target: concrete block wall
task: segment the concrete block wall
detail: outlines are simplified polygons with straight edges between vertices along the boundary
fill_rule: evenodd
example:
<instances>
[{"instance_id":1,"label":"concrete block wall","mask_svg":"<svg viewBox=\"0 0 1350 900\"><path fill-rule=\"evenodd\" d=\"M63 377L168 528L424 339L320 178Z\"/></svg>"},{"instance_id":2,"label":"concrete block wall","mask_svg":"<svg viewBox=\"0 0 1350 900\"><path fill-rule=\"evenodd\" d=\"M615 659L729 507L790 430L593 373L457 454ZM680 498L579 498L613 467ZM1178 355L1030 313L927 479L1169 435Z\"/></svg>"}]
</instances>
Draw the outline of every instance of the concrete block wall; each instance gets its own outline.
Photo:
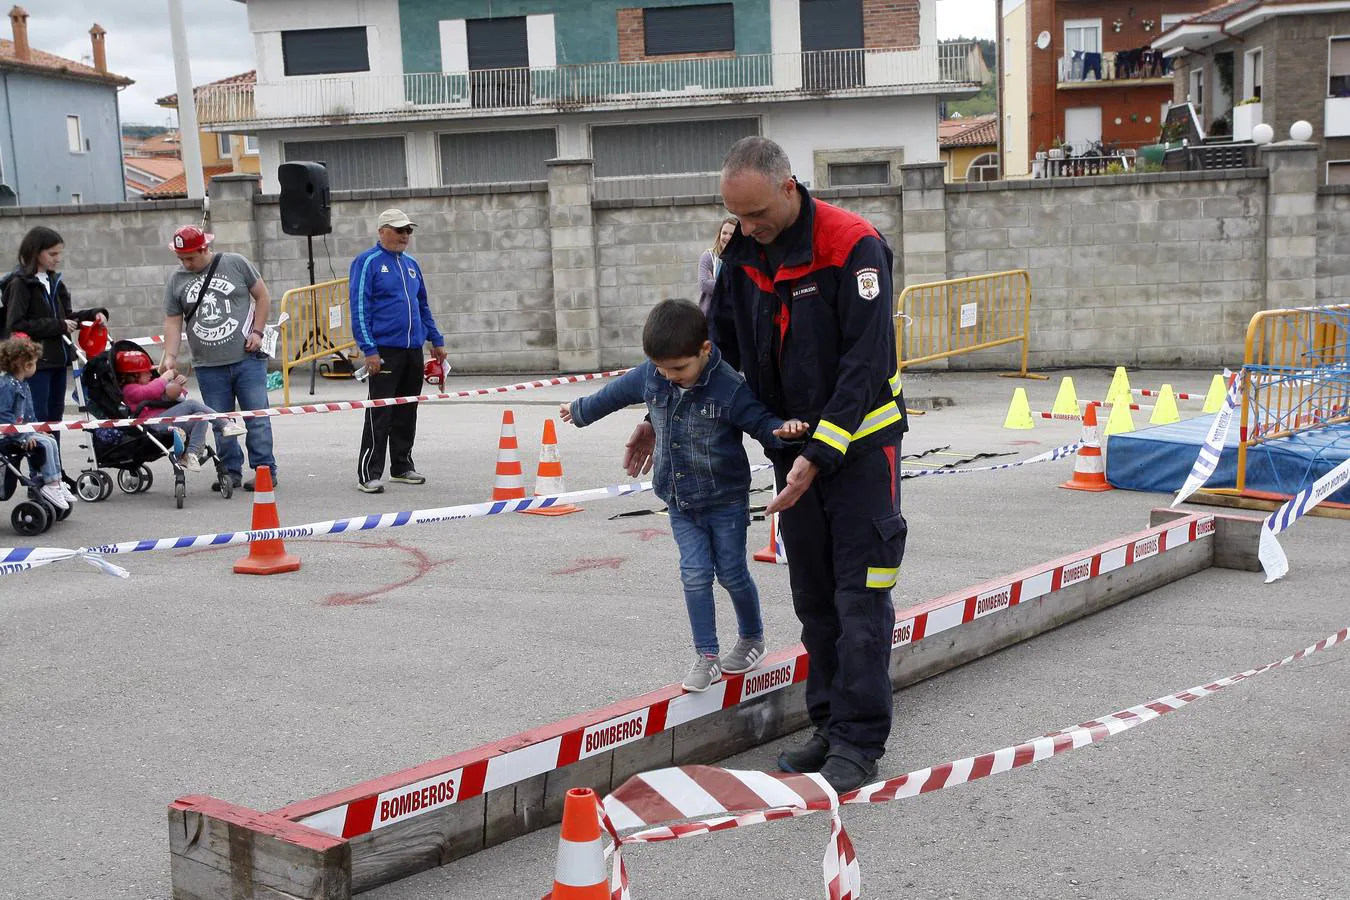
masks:
<instances>
[{"instance_id":1,"label":"concrete block wall","mask_svg":"<svg viewBox=\"0 0 1350 900\"><path fill-rule=\"evenodd\" d=\"M1350 303L1350 186L1324 186L1318 189L1316 244L1317 272L1316 296L1318 305Z\"/></svg>"},{"instance_id":2,"label":"concrete block wall","mask_svg":"<svg viewBox=\"0 0 1350 900\"><path fill-rule=\"evenodd\" d=\"M1009 269L1028 269L1033 288L1029 366L1100 365L1206 366L1241 363L1246 323L1263 305L1266 202L1265 170L1227 171L1188 178L1176 173L947 186L948 276L954 278ZM952 368L1012 364L1012 349L954 358Z\"/></svg>"},{"instance_id":3,"label":"concrete block wall","mask_svg":"<svg viewBox=\"0 0 1350 900\"><path fill-rule=\"evenodd\" d=\"M44 225L57 231L64 240L63 276L77 308L108 307L111 327L114 337L134 337L161 333L163 320L163 291L168 275L179 265L168 244L177 225L201 222L201 203L188 201L166 201L158 204L132 203L0 208L0 271L8 271L15 263L20 240L33 226Z\"/></svg>"},{"instance_id":4,"label":"concrete block wall","mask_svg":"<svg viewBox=\"0 0 1350 900\"><path fill-rule=\"evenodd\" d=\"M535 372L557 369L553 295L553 269L546 186L543 182L495 186L472 193L454 189L337 192L332 201L333 234L314 239L316 280L346 277L353 257L374 244L378 212L393 205L403 209L419 225L408 250L424 269L430 303L456 371ZM254 258L278 303L284 291L308 283L306 237L281 234L277 197L259 196L254 207L259 240Z\"/></svg>"}]
</instances>

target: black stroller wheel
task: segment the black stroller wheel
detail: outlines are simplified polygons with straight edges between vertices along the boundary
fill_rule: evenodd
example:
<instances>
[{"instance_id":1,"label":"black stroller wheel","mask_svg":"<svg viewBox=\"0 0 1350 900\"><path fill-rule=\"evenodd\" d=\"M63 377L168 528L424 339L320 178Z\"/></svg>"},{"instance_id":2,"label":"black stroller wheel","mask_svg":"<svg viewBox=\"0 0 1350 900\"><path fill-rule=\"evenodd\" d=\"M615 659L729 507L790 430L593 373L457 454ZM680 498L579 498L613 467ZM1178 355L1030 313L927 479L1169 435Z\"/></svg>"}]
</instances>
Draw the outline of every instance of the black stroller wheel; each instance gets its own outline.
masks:
<instances>
[{"instance_id":1,"label":"black stroller wheel","mask_svg":"<svg viewBox=\"0 0 1350 900\"><path fill-rule=\"evenodd\" d=\"M76 478L75 490L80 499L87 502L98 502L104 499L102 481L99 477L100 473L93 471L84 471Z\"/></svg>"},{"instance_id":2,"label":"black stroller wheel","mask_svg":"<svg viewBox=\"0 0 1350 900\"><path fill-rule=\"evenodd\" d=\"M107 500L112 494L114 490L114 482L111 476L102 471L97 471L95 474L99 481L101 489L99 500Z\"/></svg>"},{"instance_id":3,"label":"black stroller wheel","mask_svg":"<svg viewBox=\"0 0 1350 900\"><path fill-rule=\"evenodd\" d=\"M70 517L70 516L73 511L73 505L68 504L66 508L53 507L53 511L54 517L57 522L63 521Z\"/></svg>"},{"instance_id":4,"label":"black stroller wheel","mask_svg":"<svg viewBox=\"0 0 1350 900\"><path fill-rule=\"evenodd\" d=\"M125 494L133 494L140 490L141 479L137 470L127 469L119 469L117 475L117 485Z\"/></svg>"},{"instance_id":5,"label":"black stroller wheel","mask_svg":"<svg viewBox=\"0 0 1350 900\"><path fill-rule=\"evenodd\" d=\"M45 506L35 501L29 500L24 500L15 505L11 514L11 524L15 531L22 536L35 536L46 530L50 525L49 515Z\"/></svg>"},{"instance_id":6,"label":"black stroller wheel","mask_svg":"<svg viewBox=\"0 0 1350 900\"><path fill-rule=\"evenodd\" d=\"M180 481L176 481L174 487L174 495L177 509L183 509L186 493L186 487L184 482Z\"/></svg>"},{"instance_id":7,"label":"black stroller wheel","mask_svg":"<svg viewBox=\"0 0 1350 900\"><path fill-rule=\"evenodd\" d=\"M142 464L135 470L138 478L139 482L136 492L147 492L153 483L153 471L147 466Z\"/></svg>"}]
</instances>

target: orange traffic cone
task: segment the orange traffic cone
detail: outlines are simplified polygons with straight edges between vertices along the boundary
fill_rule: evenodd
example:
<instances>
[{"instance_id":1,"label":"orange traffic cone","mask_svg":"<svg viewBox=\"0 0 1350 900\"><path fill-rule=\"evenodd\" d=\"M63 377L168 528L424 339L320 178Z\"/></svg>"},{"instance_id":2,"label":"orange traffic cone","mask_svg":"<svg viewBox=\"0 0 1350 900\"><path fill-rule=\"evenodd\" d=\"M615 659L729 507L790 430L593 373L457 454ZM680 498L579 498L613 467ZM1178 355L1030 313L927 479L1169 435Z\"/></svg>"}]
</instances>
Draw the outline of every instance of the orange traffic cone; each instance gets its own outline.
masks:
<instances>
[{"instance_id":1,"label":"orange traffic cone","mask_svg":"<svg viewBox=\"0 0 1350 900\"><path fill-rule=\"evenodd\" d=\"M543 431L541 451L536 477L534 495L541 496L561 494L566 492L554 421L550 418L545 420ZM539 507L523 511L529 514L547 516L560 516L582 511L581 507L570 504L556 504L548 507Z\"/></svg>"},{"instance_id":2,"label":"orange traffic cone","mask_svg":"<svg viewBox=\"0 0 1350 900\"><path fill-rule=\"evenodd\" d=\"M778 532L777 519L777 513L768 515L770 527L769 543L766 547L753 555L754 560L762 562L786 564L787 560L783 546Z\"/></svg>"},{"instance_id":3,"label":"orange traffic cone","mask_svg":"<svg viewBox=\"0 0 1350 900\"><path fill-rule=\"evenodd\" d=\"M604 847L601 840L597 797L591 788L572 788L566 794L560 834L554 884L550 897L554 900L609 900L610 894L605 869Z\"/></svg>"},{"instance_id":4,"label":"orange traffic cone","mask_svg":"<svg viewBox=\"0 0 1350 900\"><path fill-rule=\"evenodd\" d=\"M1075 457L1075 466L1072 478L1059 486L1068 489L1095 492L1100 492L1114 489L1105 481L1104 464L1097 429L1096 407L1088 405L1084 413L1082 432L1082 443Z\"/></svg>"},{"instance_id":5,"label":"orange traffic cone","mask_svg":"<svg viewBox=\"0 0 1350 900\"><path fill-rule=\"evenodd\" d=\"M233 571L238 574L269 575L299 570L301 564L298 557L288 554L281 538L250 542L248 555L234 564ZM266 465L255 470L256 486L252 515L252 530L276 529L280 527L273 489L271 468Z\"/></svg>"},{"instance_id":6,"label":"orange traffic cone","mask_svg":"<svg viewBox=\"0 0 1350 900\"><path fill-rule=\"evenodd\" d=\"M522 499L526 497L523 481L523 475L518 452L514 418L512 411L508 409L503 414L495 481L492 497L492 501Z\"/></svg>"}]
</instances>

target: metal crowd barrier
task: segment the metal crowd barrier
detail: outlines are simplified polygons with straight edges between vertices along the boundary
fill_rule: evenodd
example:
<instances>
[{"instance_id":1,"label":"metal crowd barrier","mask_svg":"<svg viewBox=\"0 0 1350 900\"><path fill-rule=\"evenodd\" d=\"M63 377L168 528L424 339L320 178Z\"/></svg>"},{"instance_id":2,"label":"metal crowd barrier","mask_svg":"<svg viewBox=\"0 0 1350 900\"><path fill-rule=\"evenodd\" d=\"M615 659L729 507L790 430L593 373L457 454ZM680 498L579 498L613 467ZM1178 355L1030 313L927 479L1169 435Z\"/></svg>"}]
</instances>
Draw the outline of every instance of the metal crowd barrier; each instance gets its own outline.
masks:
<instances>
[{"instance_id":1,"label":"metal crowd barrier","mask_svg":"<svg viewBox=\"0 0 1350 900\"><path fill-rule=\"evenodd\" d=\"M1021 269L908 286L898 297L896 311L896 343L901 369L1014 343L1021 343L1019 372L1005 374L1009 377L1046 378L1027 371L1030 308L1032 295L1029 273Z\"/></svg>"},{"instance_id":2,"label":"metal crowd barrier","mask_svg":"<svg viewBox=\"0 0 1350 900\"><path fill-rule=\"evenodd\" d=\"M356 346L352 331L348 301L348 278L296 288L285 292L281 298L279 314L286 313L290 316L282 326L280 358L284 393L284 405L290 406L290 383L292 369L310 364L310 395L314 393L319 360L330 357L345 357L345 352Z\"/></svg>"},{"instance_id":3,"label":"metal crowd barrier","mask_svg":"<svg viewBox=\"0 0 1350 900\"><path fill-rule=\"evenodd\" d=\"M1350 304L1261 311L1251 318L1246 336L1235 493L1244 493L1248 451L1263 443L1350 421Z\"/></svg>"}]
</instances>

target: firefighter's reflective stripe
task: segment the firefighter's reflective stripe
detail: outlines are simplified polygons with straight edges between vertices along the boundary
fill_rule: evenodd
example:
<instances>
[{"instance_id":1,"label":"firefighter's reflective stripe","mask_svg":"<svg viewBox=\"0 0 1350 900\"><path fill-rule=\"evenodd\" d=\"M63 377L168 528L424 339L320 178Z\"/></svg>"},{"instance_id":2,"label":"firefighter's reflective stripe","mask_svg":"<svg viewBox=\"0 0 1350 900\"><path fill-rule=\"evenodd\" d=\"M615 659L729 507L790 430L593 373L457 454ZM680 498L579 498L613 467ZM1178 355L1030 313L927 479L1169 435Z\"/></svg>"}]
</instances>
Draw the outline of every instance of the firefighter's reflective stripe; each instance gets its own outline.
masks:
<instances>
[{"instance_id":1,"label":"firefighter's reflective stripe","mask_svg":"<svg viewBox=\"0 0 1350 900\"><path fill-rule=\"evenodd\" d=\"M893 396L897 397L901 394L902 386L902 382L900 370L898 369L889 379L889 385Z\"/></svg>"},{"instance_id":2,"label":"firefighter's reflective stripe","mask_svg":"<svg viewBox=\"0 0 1350 900\"><path fill-rule=\"evenodd\" d=\"M866 587L870 589L879 589L888 590L894 587L898 579L899 567L867 567Z\"/></svg>"},{"instance_id":3,"label":"firefighter's reflective stripe","mask_svg":"<svg viewBox=\"0 0 1350 900\"><path fill-rule=\"evenodd\" d=\"M818 424L813 437L836 449L841 454L845 454L852 439L850 434L832 423L822 419Z\"/></svg>"},{"instance_id":4,"label":"firefighter's reflective stripe","mask_svg":"<svg viewBox=\"0 0 1350 900\"><path fill-rule=\"evenodd\" d=\"M865 415L858 430L851 435L832 423L822 419L819 423L813 437L836 449L840 454L845 454L851 442L863 438L903 419L903 413L893 400Z\"/></svg>"},{"instance_id":5,"label":"firefighter's reflective stripe","mask_svg":"<svg viewBox=\"0 0 1350 900\"><path fill-rule=\"evenodd\" d=\"M902 420L903 416L902 412L894 401L891 401L868 414L864 419L859 429L852 435L852 439L856 440L864 437Z\"/></svg>"}]
</instances>

